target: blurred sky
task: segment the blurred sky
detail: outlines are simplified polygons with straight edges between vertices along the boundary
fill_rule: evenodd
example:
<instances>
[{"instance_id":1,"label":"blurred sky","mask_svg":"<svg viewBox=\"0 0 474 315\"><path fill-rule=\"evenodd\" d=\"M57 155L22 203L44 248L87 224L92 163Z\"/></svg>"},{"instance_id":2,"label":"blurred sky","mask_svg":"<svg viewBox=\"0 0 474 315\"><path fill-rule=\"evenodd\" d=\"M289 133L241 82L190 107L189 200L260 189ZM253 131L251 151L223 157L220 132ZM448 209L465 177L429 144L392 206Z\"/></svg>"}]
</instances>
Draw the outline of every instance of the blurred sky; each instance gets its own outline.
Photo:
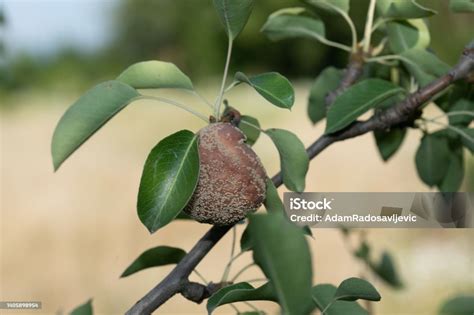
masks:
<instances>
[{"instance_id":1,"label":"blurred sky","mask_svg":"<svg viewBox=\"0 0 474 315\"><path fill-rule=\"evenodd\" d=\"M9 55L21 52L27 52L35 56L43 56L51 54L64 47L76 48L84 52L92 52L107 45L110 40L110 29L113 15L108 13L116 8L120 1L116 0L0 0L0 8L3 8L7 23L4 36Z\"/></svg>"}]
</instances>

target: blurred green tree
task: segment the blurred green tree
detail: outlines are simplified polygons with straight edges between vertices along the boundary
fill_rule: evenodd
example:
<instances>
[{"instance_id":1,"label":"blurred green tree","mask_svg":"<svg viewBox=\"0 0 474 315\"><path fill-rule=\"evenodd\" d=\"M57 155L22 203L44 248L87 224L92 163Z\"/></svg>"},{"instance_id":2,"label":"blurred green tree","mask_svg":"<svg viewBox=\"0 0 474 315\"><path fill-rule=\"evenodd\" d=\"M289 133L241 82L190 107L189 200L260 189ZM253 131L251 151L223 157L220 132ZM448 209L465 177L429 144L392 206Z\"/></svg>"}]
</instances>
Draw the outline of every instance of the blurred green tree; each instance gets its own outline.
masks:
<instances>
[{"instance_id":1,"label":"blurred green tree","mask_svg":"<svg viewBox=\"0 0 474 315\"><path fill-rule=\"evenodd\" d=\"M159 1L139 0L125 0L118 8L115 21L117 33L112 50L119 54L127 64L142 60L157 59L173 61L193 76L202 76L221 72L223 66L226 41L224 33L219 26L219 22L209 1L186 1L164 0ZM234 67L250 71L255 70L275 69L290 76L313 76L329 62L345 64L345 55L309 41L296 40L284 43L272 43L259 32L269 13L284 7L303 5L303 3L293 0L259 0L255 5L252 16L245 30L235 43L234 56ZM329 37L342 41L350 41L350 35L344 24L340 21L338 16L322 16L328 24ZM362 0L352 13L357 23L362 23L368 1Z\"/></svg>"},{"instance_id":2,"label":"blurred green tree","mask_svg":"<svg viewBox=\"0 0 474 315\"><path fill-rule=\"evenodd\" d=\"M0 52L0 93L10 92L32 87L42 89L60 84L76 90L81 90L90 85L115 76L127 66L135 62L152 59L159 59L174 62L194 78L204 80L220 73L224 65L226 40L210 0L121 0L114 11L106 13L112 15L113 24L113 39L110 46L93 54L84 54L71 48L63 48L54 55L40 59L24 54L9 56L2 61ZM231 72L238 69L251 73L275 70L291 78L314 78L329 64L344 68L347 61L347 54L309 40L300 39L277 42L271 42L259 31L270 13L285 7L306 6L302 0L259 0L255 4L252 16L244 31L235 42ZM449 13L447 1L419 0L420 4L426 4L440 13L432 18L429 26L432 31L431 46L438 53L440 58L452 64L456 61L458 52L471 36L470 20L472 16L465 14L454 15ZM343 19L335 15L330 15L323 11L316 12L324 20L328 39L349 44L351 38L350 33ZM368 4L368 0L357 0L357 5L351 5L350 14L361 36ZM445 45L446 23L453 26L454 31L450 32L450 45ZM9 17L3 15L0 6L0 30Z\"/></svg>"}]
</instances>

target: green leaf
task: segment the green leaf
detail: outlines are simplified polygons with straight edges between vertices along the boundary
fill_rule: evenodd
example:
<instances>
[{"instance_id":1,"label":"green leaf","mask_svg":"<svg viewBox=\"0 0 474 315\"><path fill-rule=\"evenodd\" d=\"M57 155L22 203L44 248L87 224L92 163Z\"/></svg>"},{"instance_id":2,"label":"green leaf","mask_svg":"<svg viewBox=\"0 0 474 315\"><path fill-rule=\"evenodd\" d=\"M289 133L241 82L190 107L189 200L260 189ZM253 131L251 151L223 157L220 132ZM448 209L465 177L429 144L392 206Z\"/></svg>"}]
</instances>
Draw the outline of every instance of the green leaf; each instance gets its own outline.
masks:
<instances>
[{"instance_id":1,"label":"green leaf","mask_svg":"<svg viewBox=\"0 0 474 315\"><path fill-rule=\"evenodd\" d=\"M355 257L359 258L367 262L369 262L369 260L371 249L369 245L366 241L362 241L360 244L358 249L353 253Z\"/></svg>"},{"instance_id":2,"label":"green leaf","mask_svg":"<svg viewBox=\"0 0 474 315\"><path fill-rule=\"evenodd\" d=\"M320 19L313 17L295 15L285 14L280 14L276 15L271 15L263 26L261 30L268 38L275 41L290 38L300 37L312 39L316 39L318 41L325 38L325 29L324 24Z\"/></svg>"},{"instance_id":3,"label":"green leaf","mask_svg":"<svg viewBox=\"0 0 474 315\"><path fill-rule=\"evenodd\" d=\"M264 203L265 207L268 212L284 216L285 212L285 208L283 203L278 193L277 189L270 178L267 178L266 183L266 197ZM250 250L253 247L251 238L248 231L248 226L244 231L241 237L240 244L241 250L244 251ZM308 226L304 226L302 229L305 235L312 236L312 231Z\"/></svg>"},{"instance_id":4,"label":"green leaf","mask_svg":"<svg viewBox=\"0 0 474 315\"><path fill-rule=\"evenodd\" d=\"M260 127L259 121L255 118L250 116L245 115L241 115L241 120L239 125L239 129L244 133L246 137L246 141L245 141L248 145L253 146L254 144L258 139L260 135L260 130L252 126Z\"/></svg>"},{"instance_id":5,"label":"green leaf","mask_svg":"<svg viewBox=\"0 0 474 315\"><path fill-rule=\"evenodd\" d=\"M93 313L92 303L92 299L89 300L83 304L75 308L70 314L71 315L92 315Z\"/></svg>"},{"instance_id":6,"label":"green leaf","mask_svg":"<svg viewBox=\"0 0 474 315\"><path fill-rule=\"evenodd\" d=\"M360 306L357 302L345 301L335 301L334 297L337 290L336 287L330 284L320 284L312 288L312 298L315 306L321 311L325 310L324 315L368 315L368 312ZM309 310L308 314L312 312ZM328 306L331 302L331 304L328 308Z\"/></svg>"},{"instance_id":7,"label":"green leaf","mask_svg":"<svg viewBox=\"0 0 474 315\"><path fill-rule=\"evenodd\" d=\"M457 115L449 116L449 124L452 125L456 125L466 127L474 120L474 100L470 100L463 98L462 98L458 100L454 104L450 109L448 113L453 113L462 111L463 112L470 112L470 115Z\"/></svg>"},{"instance_id":8,"label":"green leaf","mask_svg":"<svg viewBox=\"0 0 474 315\"><path fill-rule=\"evenodd\" d=\"M292 85L285 77L278 73L274 72L264 73L256 76L248 77L244 74L238 71L235 76L235 81L246 83L253 87L258 93L271 103L279 107L290 109L294 103L294 91Z\"/></svg>"},{"instance_id":9,"label":"green leaf","mask_svg":"<svg viewBox=\"0 0 474 315\"><path fill-rule=\"evenodd\" d=\"M431 16L438 13L436 11L425 7L413 0L378 0L377 3L378 9L382 16L387 18L398 19L412 19L423 18Z\"/></svg>"},{"instance_id":10,"label":"green leaf","mask_svg":"<svg viewBox=\"0 0 474 315\"><path fill-rule=\"evenodd\" d=\"M309 97L308 108L308 115L312 122L316 123L321 120L326 116L326 108L327 108L325 100L326 97L329 92L334 90L338 87L343 75L343 71L339 69L332 67L328 67L323 70L315 81L311 88Z\"/></svg>"},{"instance_id":11,"label":"green leaf","mask_svg":"<svg viewBox=\"0 0 474 315\"><path fill-rule=\"evenodd\" d=\"M305 187L305 179L309 164L309 159L303 144L296 135L288 131L280 129L269 129L265 132L272 140L279 152L283 182L288 189L293 191L300 192L304 191Z\"/></svg>"},{"instance_id":12,"label":"green leaf","mask_svg":"<svg viewBox=\"0 0 474 315\"><path fill-rule=\"evenodd\" d=\"M253 245L253 254L254 260L260 267L271 283L275 291L283 313L288 314L304 314L308 304L311 299L310 293L311 288L312 276L311 258L307 242L301 229L286 220L283 216L276 214L267 214L265 215L251 215L249 218L249 224L248 228Z\"/></svg>"},{"instance_id":13,"label":"green leaf","mask_svg":"<svg viewBox=\"0 0 474 315\"><path fill-rule=\"evenodd\" d=\"M285 209L284 205L279 196L277 189L273 183L272 179L267 178L266 183L266 196L264 202L265 208L266 208L268 212L278 213L282 214L285 213Z\"/></svg>"},{"instance_id":14,"label":"green leaf","mask_svg":"<svg viewBox=\"0 0 474 315\"><path fill-rule=\"evenodd\" d=\"M252 11L254 0L213 0L214 6L216 10L230 40L234 40L241 32L246 24Z\"/></svg>"},{"instance_id":15,"label":"green leaf","mask_svg":"<svg viewBox=\"0 0 474 315\"><path fill-rule=\"evenodd\" d=\"M351 301L355 301L359 299L374 301L380 301L381 297L378 292L371 283L363 279L353 277L345 280L340 284L335 293L334 299L338 300Z\"/></svg>"},{"instance_id":16,"label":"green leaf","mask_svg":"<svg viewBox=\"0 0 474 315\"><path fill-rule=\"evenodd\" d=\"M248 225L242 234L240 242L241 251L247 251L253 248L252 240L249 233L248 227Z\"/></svg>"},{"instance_id":17,"label":"green leaf","mask_svg":"<svg viewBox=\"0 0 474 315\"><path fill-rule=\"evenodd\" d=\"M128 85L117 81L109 81L98 85L87 92L69 108L61 118L54 132L51 148L54 168L56 171L63 162L101 127L127 105L139 97L140 95L137 91Z\"/></svg>"},{"instance_id":18,"label":"green leaf","mask_svg":"<svg viewBox=\"0 0 474 315\"><path fill-rule=\"evenodd\" d=\"M148 157L143 170L138 197L138 215L140 219L150 232L153 233L170 222L181 212L188 202L192 195L197 184L199 175L199 159L197 141L197 136L189 130L182 130L160 141L153 149Z\"/></svg>"},{"instance_id":19,"label":"green leaf","mask_svg":"<svg viewBox=\"0 0 474 315\"><path fill-rule=\"evenodd\" d=\"M451 148L449 164L448 165L446 174L444 178L438 186L439 190L443 192L457 192L461 186L464 176L464 157L462 147L459 147L455 149Z\"/></svg>"},{"instance_id":20,"label":"green leaf","mask_svg":"<svg viewBox=\"0 0 474 315\"><path fill-rule=\"evenodd\" d=\"M175 219L180 220L193 220L190 216L183 211L181 211L175 218Z\"/></svg>"},{"instance_id":21,"label":"green leaf","mask_svg":"<svg viewBox=\"0 0 474 315\"><path fill-rule=\"evenodd\" d=\"M452 129L448 128L444 128L433 133L433 135L439 137L443 138L443 137L447 139L450 144L451 145L455 144L456 140L460 140L461 137L459 133L456 132ZM462 133L463 128L458 128L458 131L459 129Z\"/></svg>"},{"instance_id":22,"label":"green leaf","mask_svg":"<svg viewBox=\"0 0 474 315\"><path fill-rule=\"evenodd\" d=\"M270 178L267 178L266 185L266 197L264 201L265 209L270 213L275 213L283 215L285 214L285 207L278 193L277 189ZM304 233L309 236L312 236L312 230L307 226L302 227Z\"/></svg>"},{"instance_id":23,"label":"green leaf","mask_svg":"<svg viewBox=\"0 0 474 315\"><path fill-rule=\"evenodd\" d=\"M403 287L403 285L396 270L393 259L389 253L384 252L379 263L369 262L369 265L373 272L376 274L388 284L395 288L399 288Z\"/></svg>"},{"instance_id":24,"label":"green leaf","mask_svg":"<svg viewBox=\"0 0 474 315\"><path fill-rule=\"evenodd\" d=\"M450 150L447 139L433 135L425 135L421 140L421 142L416 154L415 158L417 170L420 177L427 185L432 186L439 184L443 179L448 169L448 165L450 161Z\"/></svg>"},{"instance_id":25,"label":"green leaf","mask_svg":"<svg viewBox=\"0 0 474 315\"><path fill-rule=\"evenodd\" d=\"M312 231L310 227L308 226L303 226L302 229L303 233L308 236L312 237L314 239Z\"/></svg>"},{"instance_id":26,"label":"green leaf","mask_svg":"<svg viewBox=\"0 0 474 315\"><path fill-rule=\"evenodd\" d=\"M449 72L450 67L433 54L425 50L419 49L411 49L403 52L401 56L410 61L402 61L412 75L416 78L417 81L422 87L425 86L437 78Z\"/></svg>"},{"instance_id":27,"label":"green leaf","mask_svg":"<svg viewBox=\"0 0 474 315\"><path fill-rule=\"evenodd\" d=\"M159 246L150 249L144 252L128 266L124 272L122 273L121 278L126 277L144 269L166 265L171 264L176 264L187 254L184 250L177 248L165 246Z\"/></svg>"},{"instance_id":28,"label":"green leaf","mask_svg":"<svg viewBox=\"0 0 474 315\"><path fill-rule=\"evenodd\" d=\"M277 301L276 296L270 283L267 283L258 288L253 288L249 283L243 282L230 285L221 289L212 295L209 299L207 303L207 310L210 315L217 307L227 304L236 302L247 301L256 301L260 300L273 301Z\"/></svg>"},{"instance_id":29,"label":"green leaf","mask_svg":"<svg viewBox=\"0 0 474 315\"><path fill-rule=\"evenodd\" d=\"M387 30L390 47L393 52L398 54L410 49L416 48L419 49L426 49L430 43L430 35L429 30L425 22L421 19L417 19L413 20L400 20L387 23Z\"/></svg>"},{"instance_id":30,"label":"green leaf","mask_svg":"<svg viewBox=\"0 0 474 315\"><path fill-rule=\"evenodd\" d=\"M474 103L474 85L466 81L462 81L457 81L451 85L450 89L448 89L440 96L436 100L436 105L445 112L450 111L455 104L462 99L466 99Z\"/></svg>"},{"instance_id":31,"label":"green leaf","mask_svg":"<svg viewBox=\"0 0 474 315\"><path fill-rule=\"evenodd\" d=\"M405 95L400 93L388 98L379 104L377 106L378 109L383 110L387 109L404 100L405 99ZM402 87L403 82L401 82L398 84Z\"/></svg>"},{"instance_id":32,"label":"green leaf","mask_svg":"<svg viewBox=\"0 0 474 315\"><path fill-rule=\"evenodd\" d=\"M452 298L444 303L437 314L441 315L470 315L474 314L474 296L458 296L453 298Z\"/></svg>"},{"instance_id":33,"label":"green leaf","mask_svg":"<svg viewBox=\"0 0 474 315\"><path fill-rule=\"evenodd\" d=\"M356 120L362 114L375 107L388 98L404 91L403 89L387 81L376 79L367 79L352 86L339 96L336 99L329 109L327 115L327 124L325 133L328 134L341 130Z\"/></svg>"},{"instance_id":34,"label":"green leaf","mask_svg":"<svg viewBox=\"0 0 474 315\"><path fill-rule=\"evenodd\" d=\"M450 10L451 10L456 13L470 13L474 12L474 1L472 0L450 0L449 6Z\"/></svg>"},{"instance_id":35,"label":"green leaf","mask_svg":"<svg viewBox=\"0 0 474 315\"><path fill-rule=\"evenodd\" d=\"M339 13L338 10L348 13L350 8L350 0L308 0L307 2L311 5L321 9L326 10L331 13Z\"/></svg>"},{"instance_id":36,"label":"green leaf","mask_svg":"<svg viewBox=\"0 0 474 315\"><path fill-rule=\"evenodd\" d=\"M463 144L466 148L470 150L471 153L474 153L474 128L465 128L461 130L464 134L463 138L462 136L461 139Z\"/></svg>"},{"instance_id":37,"label":"green leaf","mask_svg":"<svg viewBox=\"0 0 474 315\"><path fill-rule=\"evenodd\" d=\"M282 15L299 15L306 12L306 9L303 7L288 7L290 8L286 8L280 9L272 13L269 17L269 18L273 18Z\"/></svg>"},{"instance_id":38,"label":"green leaf","mask_svg":"<svg viewBox=\"0 0 474 315\"><path fill-rule=\"evenodd\" d=\"M398 128L393 128L388 131L374 131L374 134L379 152L381 156L384 161L388 161L396 152L400 147L405 137L406 133L406 129Z\"/></svg>"},{"instance_id":39,"label":"green leaf","mask_svg":"<svg viewBox=\"0 0 474 315\"><path fill-rule=\"evenodd\" d=\"M193 90L193 85L190 79L176 66L172 63L153 60L155 61L150 61L140 62L132 65L119 75L117 80L127 84L137 89L150 89L173 88Z\"/></svg>"}]
</instances>

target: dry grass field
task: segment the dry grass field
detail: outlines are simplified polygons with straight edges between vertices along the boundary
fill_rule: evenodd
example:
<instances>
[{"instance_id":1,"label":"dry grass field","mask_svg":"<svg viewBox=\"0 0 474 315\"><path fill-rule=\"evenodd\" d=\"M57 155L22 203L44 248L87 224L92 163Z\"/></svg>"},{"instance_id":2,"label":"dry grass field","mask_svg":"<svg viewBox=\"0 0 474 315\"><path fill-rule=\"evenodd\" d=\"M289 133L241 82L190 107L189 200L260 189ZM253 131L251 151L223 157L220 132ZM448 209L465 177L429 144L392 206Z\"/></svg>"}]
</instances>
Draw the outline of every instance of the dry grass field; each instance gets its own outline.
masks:
<instances>
[{"instance_id":1,"label":"dry grass field","mask_svg":"<svg viewBox=\"0 0 474 315\"><path fill-rule=\"evenodd\" d=\"M187 221L175 222L154 234L149 234L136 215L136 198L142 167L149 151L163 137L180 129L199 130L203 123L187 113L163 104L140 102L125 109L70 158L57 172L53 173L50 152L50 141L56 123L66 108L79 95L64 95L54 90L22 94L8 99L9 106L1 110L1 235L1 300L43 301L43 309L30 314L55 314L59 311L65 312L92 297L96 314L121 314L171 270L171 266L146 270L125 279L118 279L124 268L143 251L151 247L163 244L189 249L210 226ZM456 293L474 293L474 230L379 230L368 230L368 236L376 254L386 249L394 254L406 288L396 291L373 279L383 298L381 302L374 305L375 314L434 314L440 302ZM383 163L377 152L372 134L333 145L312 161L307 180L307 191L428 191L427 187L417 177L413 157L421 135L412 129L401 149L388 164ZM239 87L228 95L230 103L245 113L257 117L264 128L275 127L292 130L308 145L323 132L323 125L312 126L306 115L306 100L309 83L297 84L297 103L291 112L273 107L247 88ZM314 239L309 239L314 261L314 282L339 284L345 278L364 274L364 267L351 257L338 230L314 230ZM230 253L231 239L230 233L197 268L208 280L218 281ZM177 295L160 309L159 314L205 314L205 305L196 305ZM270 175L278 170L277 152L263 135L255 146ZM242 280L260 278L259 268L252 268L242 275ZM279 309L272 303L254 303L272 315ZM251 255L247 254L235 264L234 271L248 263ZM231 307L226 306L219 309L219 314L235 314ZM8 312L2 310L2 314L29 314L21 311ZM184 95L181 99L195 102L190 96ZM238 304L239 310L247 310L248 306ZM211 90L204 87L205 95L212 95ZM242 232L244 226L238 226L238 235Z\"/></svg>"}]
</instances>

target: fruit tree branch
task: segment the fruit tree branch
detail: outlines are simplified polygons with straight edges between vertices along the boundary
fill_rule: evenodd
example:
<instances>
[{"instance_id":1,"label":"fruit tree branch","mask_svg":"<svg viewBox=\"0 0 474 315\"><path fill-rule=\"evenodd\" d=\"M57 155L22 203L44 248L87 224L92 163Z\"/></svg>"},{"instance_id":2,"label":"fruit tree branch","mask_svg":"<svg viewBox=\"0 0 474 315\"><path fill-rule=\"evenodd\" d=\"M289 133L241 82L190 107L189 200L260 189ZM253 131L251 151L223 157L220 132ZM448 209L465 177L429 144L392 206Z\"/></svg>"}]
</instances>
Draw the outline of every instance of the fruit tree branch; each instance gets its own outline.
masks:
<instances>
[{"instance_id":1,"label":"fruit tree branch","mask_svg":"<svg viewBox=\"0 0 474 315\"><path fill-rule=\"evenodd\" d=\"M344 72L341 80L337 88L329 93L328 94L325 100L327 108L334 102L334 100L348 88L354 84L363 74L363 68L365 63L364 58L364 53L361 48L359 50L351 54L349 58L349 62Z\"/></svg>"},{"instance_id":2,"label":"fruit tree branch","mask_svg":"<svg viewBox=\"0 0 474 315\"><path fill-rule=\"evenodd\" d=\"M355 122L341 131L331 134L322 136L307 148L308 156L312 159L333 143L358 136L374 130L383 130L407 122L420 107L455 81L468 78L474 70L474 46L465 49L457 65L453 67L449 73L437 79L428 85L409 95L402 101L384 111L375 114L367 120ZM231 226L213 226L196 244L189 252L165 278L130 309L126 314L150 314L175 294L185 292L189 284L188 277L198 264L224 235L230 230ZM281 172L271 179L277 188L282 185Z\"/></svg>"},{"instance_id":3,"label":"fruit tree branch","mask_svg":"<svg viewBox=\"0 0 474 315\"><path fill-rule=\"evenodd\" d=\"M457 65L452 68L447 74L435 80L426 86L407 96L404 100L382 112L374 114L372 117L365 121L356 121L341 131L331 134L322 136L307 148L307 154L311 160L332 143L356 137L371 131L380 130L385 130L408 121L420 107L455 81L469 77L474 70L474 48L466 48L463 53ZM282 184L282 177L280 172L271 179L277 187Z\"/></svg>"}]
</instances>

